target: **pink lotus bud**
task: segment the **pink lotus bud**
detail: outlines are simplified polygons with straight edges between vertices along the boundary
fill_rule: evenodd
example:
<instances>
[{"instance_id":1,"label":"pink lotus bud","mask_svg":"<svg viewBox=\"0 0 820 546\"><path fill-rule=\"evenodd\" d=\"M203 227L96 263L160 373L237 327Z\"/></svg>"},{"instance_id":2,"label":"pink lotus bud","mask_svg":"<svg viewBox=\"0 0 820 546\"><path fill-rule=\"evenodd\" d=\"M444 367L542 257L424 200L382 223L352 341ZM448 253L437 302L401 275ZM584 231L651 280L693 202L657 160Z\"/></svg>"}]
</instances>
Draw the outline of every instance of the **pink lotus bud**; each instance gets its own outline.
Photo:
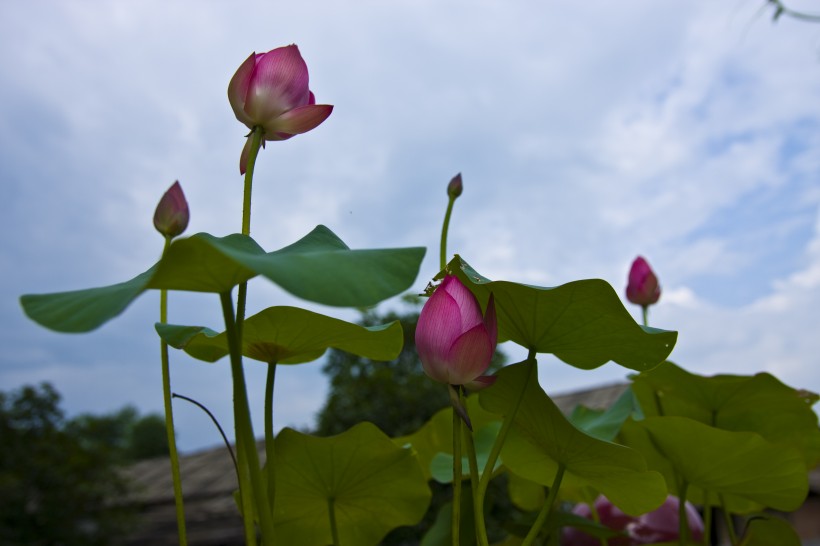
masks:
<instances>
[{"instance_id":1,"label":"pink lotus bud","mask_svg":"<svg viewBox=\"0 0 820 546\"><path fill-rule=\"evenodd\" d=\"M316 105L314 95L309 89L308 69L296 45L290 45L259 54L253 52L243 63L232 78L228 88L228 97L237 119L251 129L258 126L264 130L264 141L284 140L313 129L322 123L332 113L333 105ZM239 168L244 172L244 162Z\"/></svg>"},{"instance_id":2,"label":"pink lotus bud","mask_svg":"<svg viewBox=\"0 0 820 546\"><path fill-rule=\"evenodd\" d=\"M679 537L679 520L678 515L679 499L671 494L660 508L637 517L627 516L616 507L605 497L601 495L595 500L595 507L601 524L614 530L624 531L626 535L610 538L606 542L607 546L637 546L656 543L677 541ZM574 528L568 527L562 532L561 546L601 546L601 540ZM686 507L687 521L690 535L689 539L696 542L702 541L704 530L702 519L693 506L687 502ZM592 519L590 506L579 503L573 510L575 514Z\"/></svg>"},{"instance_id":3,"label":"pink lotus bud","mask_svg":"<svg viewBox=\"0 0 820 546\"><path fill-rule=\"evenodd\" d=\"M156 229L162 234L172 238L177 236L184 232L189 222L189 207L181 187L177 180L165 193L159 202L156 208L153 221Z\"/></svg>"},{"instance_id":4,"label":"pink lotus bud","mask_svg":"<svg viewBox=\"0 0 820 546\"><path fill-rule=\"evenodd\" d=\"M497 325L494 301L491 294L484 317L476 297L457 278L448 274L425 304L419 317L415 337L417 350L425 373L436 381L452 385L466 385L470 388L489 386L492 381L481 377L489 365L497 343Z\"/></svg>"},{"instance_id":5,"label":"pink lotus bud","mask_svg":"<svg viewBox=\"0 0 820 546\"><path fill-rule=\"evenodd\" d=\"M452 178L448 185L447 190L448 196L454 199L458 197L462 194L463 189L463 185L461 173L459 173Z\"/></svg>"},{"instance_id":6,"label":"pink lotus bud","mask_svg":"<svg viewBox=\"0 0 820 546\"><path fill-rule=\"evenodd\" d=\"M657 278L647 262L643 257L638 256L632 264L629 275L628 284L626 291L627 299L632 303L646 307L657 302L661 293L661 289Z\"/></svg>"}]
</instances>

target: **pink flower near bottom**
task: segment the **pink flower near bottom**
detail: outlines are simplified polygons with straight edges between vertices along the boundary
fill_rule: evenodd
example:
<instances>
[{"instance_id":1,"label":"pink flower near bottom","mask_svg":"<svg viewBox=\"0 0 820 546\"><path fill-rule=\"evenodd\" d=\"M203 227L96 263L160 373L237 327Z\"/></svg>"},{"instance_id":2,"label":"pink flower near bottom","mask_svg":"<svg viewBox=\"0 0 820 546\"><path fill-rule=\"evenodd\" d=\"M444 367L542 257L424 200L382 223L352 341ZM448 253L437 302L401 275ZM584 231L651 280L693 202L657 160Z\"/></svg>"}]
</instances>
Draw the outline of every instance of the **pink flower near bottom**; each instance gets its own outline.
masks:
<instances>
[{"instance_id":1,"label":"pink flower near bottom","mask_svg":"<svg viewBox=\"0 0 820 546\"><path fill-rule=\"evenodd\" d=\"M635 517L626 515L609 501L605 496L600 495L594 503L601 523L611 529L625 532L625 535L611 538L606 541L607 546L636 546L678 540L679 534L679 498L669 495L661 507L651 512ZM561 546L601 546L601 540L578 529L569 527L563 530ZM686 502L686 511L689 530L689 539L697 542L702 541L704 531L702 519L692 504ZM586 504L578 504L573 510L574 514L593 520L591 508Z\"/></svg>"}]
</instances>

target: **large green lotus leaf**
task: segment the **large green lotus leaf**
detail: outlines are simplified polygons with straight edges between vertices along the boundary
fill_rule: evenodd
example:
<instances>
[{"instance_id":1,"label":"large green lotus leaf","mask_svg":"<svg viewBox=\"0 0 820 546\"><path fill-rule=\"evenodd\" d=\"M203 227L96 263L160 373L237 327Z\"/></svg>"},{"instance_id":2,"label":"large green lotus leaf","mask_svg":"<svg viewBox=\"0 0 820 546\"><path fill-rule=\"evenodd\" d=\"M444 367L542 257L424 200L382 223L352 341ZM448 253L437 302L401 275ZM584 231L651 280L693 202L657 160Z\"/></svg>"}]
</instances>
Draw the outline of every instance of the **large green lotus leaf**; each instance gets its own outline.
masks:
<instances>
[{"instance_id":1,"label":"large green lotus leaf","mask_svg":"<svg viewBox=\"0 0 820 546\"><path fill-rule=\"evenodd\" d=\"M374 360L387 361L396 358L401 351L403 343L403 334L401 326L397 321L384 325L365 327L299 308L286 306L279 306L266 309L255 315L246 319L243 326L243 356L259 361L286 364L309 362L321 357L328 348L334 348ZM193 357L213 363L228 354L227 338L225 332L217 333L207 328L171 325L158 323L154 326L160 335L170 346L184 350Z\"/></svg>"},{"instance_id":2,"label":"large green lotus leaf","mask_svg":"<svg viewBox=\"0 0 820 546\"><path fill-rule=\"evenodd\" d=\"M259 274L265 276L295 296L326 305L346 307L364 307L374 305L409 288L416 279L420 265L426 251L425 247L351 250L329 228L319 225L305 238L285 248L262 257L252 257L248 262Z\"/></svg>"},{"instance_id":3,"label":"large green lotus leaf","mask_svg":"<svg viewBox=\"0 0 820 546\"><path fill-rule=\"evenodd\" d=\"M560 463L565 467L564 482L570 487L587 486L592 487L606 495L613 503L626 513L636 515L650 511L661 505L668 494L663 478L659 473L647 470L646 463L638 451L589 436L572 425L537 383L537 366L534 359L500 369L495 385L479 393L480 403L487 411L508 416L518 407L510 432L501 454L505 466L522 477L546 486L551 486Z\"/></svg>"},{"instance_id":4,"label":"large green lotus leaf","mask_svg":"<svg viewBox=\"0 0 820 546\"><path fill-rule=\"evenodd\" d=\"M575 407L569 418L570 422L584 432L601 440L614 441L618 434L624 422L631 416L635 414L642 416L640 407L631 389L627 389L610 408L604 410L592 409L582 405Z\"/></svg>"},{"instance_id":5,"label":"large green lotus leaf","mask_svg":"<svg viewBox=\"0 0 820 546\"><path fill-rule=\"evenodd\" d=\"M96 328L118 315L147 288L223 293L257 275L262 275L296 296L311 301L334 306L367 307L406 290L416 278L425 248L351 250L326 227L320 225L302 239L283 249L267 253L250 237L236 234L221 238L204 233L173 241L157 265L127 282L105 287L58 293L22 296L21 303L27 315L42 326L62 332L86 332Z\"/></svg>"},{"instance_id":6,"label":"large green lotus leaf","mask_svg":"<svg viewBox=\"0 0 820 546\"><path fill-rule=\"evenodd\" d=\"M745 506L752 508L757 504L779 510L790 511L800 507L808 492L808 478L802 456L798 450L769 442L757 433L722 430L685 417L666 416L662 417L649 417L639 422L626 422L622 430L622 439L643 453L651 468L663 473L671 491L678 493L678 480L683 479L688 483L687 498L698 505L704 502L705 492L709 492L713 503L718 495L725 495L730 501L734 498L746 501ZM744 503L736 501L731 503L731 511L744 512Z\"/></svg>"},{"instance_id":7,"label":"large green lotus leaf","mask_svg":"<svg viewBox=\"0 0 820 546\"><path fill-rule=\"evenodd\" d=\"M653 368L670 354L676 342L677 332L641 327L633 319L609 284L599 279L575 281L553 288L536 287L505 281L490 281L479 274L457 255L448 265L447 270L458 277L476 296L485 308L490 294L494 294L498 320L500 340L509 340L540 353L551 353L568 364L583 369L594 369L611 360L630 369L641 371Z\"/></svg>"},{"instance_id":8,"label":"large green lotus leaf","mask_svg":"<svg viewBox=\"0 0 820 546\"><path fill-rule=\"evenodd\" d=\"M546 491L544 486L524 478L509 470L507 471L508 483L508 494L511 502L523 511L535 511L539 510L546 500Z\"/></svg>"},{"instance_id":9,"label":"large green lotus leaf","mask_svg":"<svg viewBox=\"0 0 820 546\"><path fill-rule=\"evenodd\" d=\"M205 233L199 233L187 238L175 239L156 266L156 271L145 288L216 293L228 292L235 286L252 278L258 273L245 263L252 257L265 257L265 251L252 238L238 234L234 234L221 238Z\"/></svg>"},{"instance_id":10,"label":"large green lotus leaf","mask_svg":"<svg viewBox=\"0 0 820 546\"><path fill-rule=\"evenodd\" d=\"M340 435L324 438L304 434L288 428L282 430L276 438L276 492L274 518L278 543L305 546L325 546L332 543L329 508L333 505L340 544L344 546L367 546L377 544L387 532L398 526L415 524L423 517L432 496L423 473L412 451L397 446L372 423L362 422Z\"/></svg>"},{"instance_id":11,"label":"large green lotus leaf","mask_svg":"<svg viewBox=\"0 0 820 546\"><path fill-rule=\"evenodd\" d=\"M148 282L156 270L156 266L126 282L104 287L49 294L23 295L20 299L24 312L28 317L42 326L59 332L72 333L88 332L97 328L106 322L122 313L146 288Z\"/></svg>"},{"instance_id":12,"label":"large green lotus leaf","mask_svg":"<svg viewBox=\"0 0 820 546\"><path fill-rule=\"evenodd\" d=\"M760 373L753 376L719 375L708 377L690 373L670 362L665 362L653 370L634 376L632 387L646 415L672 415L686 417L726 430L756 432L771 442L784 444L798 449L803 455L808 470L820 464L820 431L817 414L810 408L818 399L816 394L797 390L787 386L768 373Z\"/></svg>"},{"instance_id":13,"label":"large green lotus leaf","mask_svg":"<svg viewBox=\"0 0 820 546\"><path fill-rule=\"evenodd\" d=\"M264 250L250 238L236 234L221 238L204 233L200 233L188 238L178 239L171 244L162 259L147 271L126 282L104 287L57 293L21 296L21 303L26 314L33 320L43 326L61 332L75 333L91 331L123 312L131 302L149 288L160 288L207 292L224 292L256 275L253 271L242 265L237 257L252 255L265 255Z\"/></svg>"},{"instance_id":14,"label":"large green lotus leaf","mask_svg":"<svg viewBox=\"0 0 820 546\"><path fill-rule=\"evenodd\" d=\"M799 536L788 522L771 514L758 514L749 519L744 535L739 546L801 546L801 541Z\"/></svg>"},{"instance_id":15,"label":"large green lotus leaf","mask_svg":"<svg viewBox=\"0 0 820 546\"><path fill-rule=\"evenodd\" d=\"M434 458L440 453L452 455L452 445L453 441L452 430L452 407L446 407L434 414L422 427L412 434L396 438L394 442L399 446L406 446L411 445L418 456L419 462L428 480L432 478L431 469L431 464ZM500 417L489 412L482 408L476 395L467 396L466 403L471 422L474 430L481 430L491 423L500 421ZM452 475L452 464L450 472Z\"/></svg>"},{"instance_id":16,"label":"large green lotus leaf","mask_svg":"<svg viewBox=\"0 0 820 546\"><path fill-rule=\"evenodd\" d=\"M647 430L637 422L630 419L623 424L619 438L619 442L640 451L646 460L649 468L663 474L671 494L679 494L676 470L671 461L662 453L658 450ZM747 498L731 494L721 494L720 496L726 509L733 513L744 514L762 510L766 507ZM706 493L700 488L689 485L687 492L687 500L702 505L706 503ZM709 504L714 505L719 503L718 493L712 492L709 495Z\"/></svg>"}]
</instances>

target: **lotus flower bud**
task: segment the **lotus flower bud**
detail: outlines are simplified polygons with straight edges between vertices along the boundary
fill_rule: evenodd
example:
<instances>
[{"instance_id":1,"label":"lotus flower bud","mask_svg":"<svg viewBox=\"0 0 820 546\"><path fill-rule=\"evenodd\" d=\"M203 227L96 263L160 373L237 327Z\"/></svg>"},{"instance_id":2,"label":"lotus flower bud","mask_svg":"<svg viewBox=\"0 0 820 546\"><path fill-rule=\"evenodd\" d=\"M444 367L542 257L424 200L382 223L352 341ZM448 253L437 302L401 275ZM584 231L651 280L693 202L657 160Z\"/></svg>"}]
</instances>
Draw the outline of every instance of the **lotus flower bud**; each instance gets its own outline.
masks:
<instances>
[{"instance_id":1,"label":"lotus flower bud","mask_svg":"<svg viewBox=\"0 0 820 546\"><path fill-rule=\"evenodd\" d=\"M173 238L184 232L189 222L189 208L180 184L177 180L165 193L159 202L156 208L153 221L156 229L165 236Z\"/></svg>"},{"instance_id":2,"label":"lotus flower bud","mask_svg":"<svg viewBox=\"0 0 820 546\"><path fill-rule=\"evenodd\" d=\"M494 301L491 294L484 316L476 298L455 276L447 275L425 304L419 317L415 337L417 350L425 373L436 381L452 385L464 385L471 390L478 390L492 384L492 379L482 375L490 364L497 342L497 322Z\"/></svg>"},{"instance_id":3,"label":"lotus flower bud","mask_svg":"<svg viewBox=\"0 0 820 546\"><path fill-rule=\"evenodd\" d=\"M461 173L459 173L452 178L448 185L447 189L447 193L450 198L454 199L458 197L462 194L463 188L462 178Z\"/></svg>"},{"instance_id":4,"label":"lotus flower bud","mask_svg":"<svg viewBox=\"0 0 820 546\"><path fill-rule=\"evenodd\" d=\"M314 95L309 89L308 69L296 45L290 45L272 50L266 53L252 53L239 68L231 80L228 89L228 98L236 117L249 128L261 127L264 132L264 141L287 140L297 134L308 132L322 123L332 113L333 105L316 105ZM247 157L246 149L240 159L240 172L245 173Z\"/></svg>"},{"instance_id":5,"label":"lotus flower bud","mask_svg":"<svg viewBox=\"0 0 820 546\"><path fill-rule=\"evenodd\" d=\"M646 260L639 255L633 262L630 270L626 292L627 299L632 303L646 307L657 302L661 293L661 289L657 278Z\"/></svg>"}]
</instances>

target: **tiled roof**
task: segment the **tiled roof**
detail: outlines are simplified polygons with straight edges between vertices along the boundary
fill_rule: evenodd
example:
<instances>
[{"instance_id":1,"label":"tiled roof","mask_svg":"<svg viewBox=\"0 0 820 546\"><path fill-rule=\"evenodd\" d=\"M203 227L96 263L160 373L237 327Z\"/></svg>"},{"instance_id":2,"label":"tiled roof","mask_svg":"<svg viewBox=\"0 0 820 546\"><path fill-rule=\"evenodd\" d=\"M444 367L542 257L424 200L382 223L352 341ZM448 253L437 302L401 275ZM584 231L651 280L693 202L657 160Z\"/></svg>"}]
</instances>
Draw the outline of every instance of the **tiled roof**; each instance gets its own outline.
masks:
<instances>
[{"instance_id":1,"label":"tiled roof","mask_svg":"<svg viewBox=\"0 0 820 546\"><path fill-rule=\"evenodd\" d=\"M181 457L181 471L189 544L200 546L230 546L244 544L242 524L233 496L237 483L233 463L225 445ZM126 541L127 545L169 546L178 544L170 464L166 457L139 462L126 470L134 485L134 491L125 502L135 504L140 509L140 519L135 531ZM606 408L612 405L628 386L625 382L551 396L562 412L568 413L579 404L594 408ZM810 488L813 493L820 493L820 468L810 472ZM260 460L264 461L264 445L260 441L257 445L260 455Z\"/></svg>"}]
</instances>

